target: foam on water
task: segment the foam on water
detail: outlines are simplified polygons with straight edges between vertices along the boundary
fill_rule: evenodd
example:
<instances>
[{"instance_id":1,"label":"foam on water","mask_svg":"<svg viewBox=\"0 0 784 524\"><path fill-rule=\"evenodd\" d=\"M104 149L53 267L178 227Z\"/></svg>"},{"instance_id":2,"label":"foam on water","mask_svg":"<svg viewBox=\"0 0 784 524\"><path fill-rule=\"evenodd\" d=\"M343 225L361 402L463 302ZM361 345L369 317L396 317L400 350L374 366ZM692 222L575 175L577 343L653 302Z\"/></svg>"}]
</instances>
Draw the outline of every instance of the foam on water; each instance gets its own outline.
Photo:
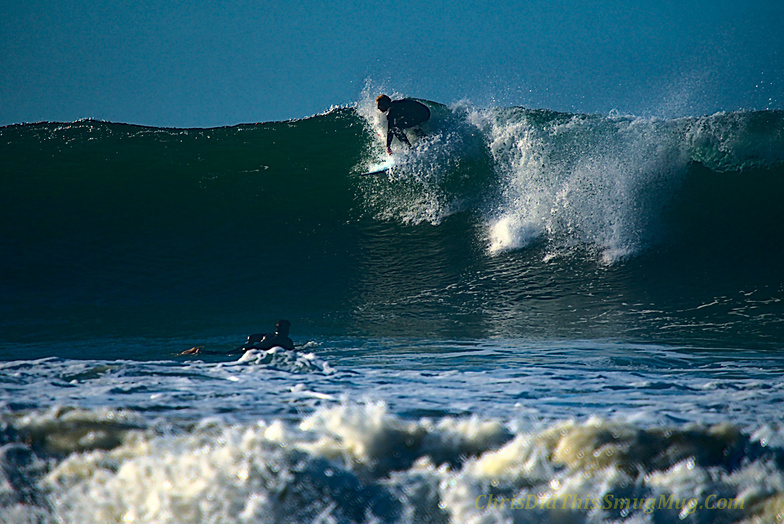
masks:
<instances>
[{"instance_id":1,"label":"foam on water","mask_svg":"<svg viewBox=\"0 0 784 524\"><path fill-rule=\"evenodd\" d=\"M745 518L768 518L775 516L784 484L781 466L784 450L727 424L659 427L648 429L606 419L566 420L541 429L514 429L495 420L453 418L404 420L392 415L384 403L344 404L320 409L297 424L274 421L226 426L205 421L186 432L172 433L128 429L119 445L70 455L50 469L39 482L53 513L66 522L198 522L309 521L321 519L331 522L501 522L604 522L609 520L648 522L649 516L693 522L733 522Z\"/></svg>"},{"instance_id":2,"label":"foam on water","mask_svg":"<svg viewBox=\"0 0 784 524\"><path fill-rule=\"evenodd\" d=\"M238 360L238 364L251 364L259 366L267 366L271 368L278 369L295 373L322 373L327 374L336 372L328 363L316 357L315 353L305 353L301 351L288 351L280 347L274 347L269 350L251 350L244 352Z\"/></svg>"},{"instance_id":3,"label":"foam on water","mask_svg":"<svg viewBox=\"0 0 784 524\"><path fill-rule=\"evenodd\" d=\"M777 407L784 399L780 359L767 353L694 353L685 349L591 343L563 344L478 343L467 352L465 344L389 346L386 352L323 342L309 345L319 356L274 350L249 353L237 361L98 362L51 359L5 363L1 368L4 406L25 398L27 407L14 406L2 415L0 514L13 521L116 522L378 522L607 522L657 522L682 518L686 522L768 521L780 513L784 481L784 436Z\"/></svg>"}]
</instances>

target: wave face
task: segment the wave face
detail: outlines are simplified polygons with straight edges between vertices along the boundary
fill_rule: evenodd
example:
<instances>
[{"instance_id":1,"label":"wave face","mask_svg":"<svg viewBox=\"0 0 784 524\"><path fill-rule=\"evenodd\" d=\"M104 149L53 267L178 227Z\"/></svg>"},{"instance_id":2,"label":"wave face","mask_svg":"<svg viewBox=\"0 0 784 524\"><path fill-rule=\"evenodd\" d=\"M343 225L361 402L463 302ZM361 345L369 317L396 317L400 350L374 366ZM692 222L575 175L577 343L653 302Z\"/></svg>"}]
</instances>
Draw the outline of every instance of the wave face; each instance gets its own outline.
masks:
<instances>
[{"instance_id":1,"label":"wave face","mask_svg":"<svg viewBox=\"0 0 784 524\"><path fill-rule=\"evenodd\" d=\"M9 342L137 334L223 333L283 316L291 317L300 332L335 335L477 337L490 336L622 338L747 347L773 345L784 336L783 277L780 260L784 249L784 113L777 111L724 113L676 120L558 113L542 110L431 105L433 118L411 151L397 150L398 166L386 176L357 176L384 155L379 120L370 100L302 120L211 129L159 129L92 121L11 126L0 129L0 249L2 336Z\"/></svg>"}]
</instances>

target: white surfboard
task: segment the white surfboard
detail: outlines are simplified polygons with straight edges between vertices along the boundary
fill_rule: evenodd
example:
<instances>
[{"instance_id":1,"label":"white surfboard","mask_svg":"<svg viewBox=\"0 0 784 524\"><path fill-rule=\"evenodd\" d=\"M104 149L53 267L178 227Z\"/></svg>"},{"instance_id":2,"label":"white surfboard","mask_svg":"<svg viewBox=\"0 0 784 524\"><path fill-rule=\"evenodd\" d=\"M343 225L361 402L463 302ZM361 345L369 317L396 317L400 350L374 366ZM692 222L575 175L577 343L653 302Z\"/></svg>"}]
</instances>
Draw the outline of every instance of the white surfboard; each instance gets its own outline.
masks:
<instances>
[{"instance_id":1,"label":"white surfboard","mask_svg":"<svg viewBox=\"0 0 784 524\"><path fill-rule=\"evenodd\" d=\"M368 171L359 176L364 176L375 175L389 172L395 165L395 161L394 157L390 155L384 160L380 162L373 164L368 167Z\"/></svg>"}]
</instances>

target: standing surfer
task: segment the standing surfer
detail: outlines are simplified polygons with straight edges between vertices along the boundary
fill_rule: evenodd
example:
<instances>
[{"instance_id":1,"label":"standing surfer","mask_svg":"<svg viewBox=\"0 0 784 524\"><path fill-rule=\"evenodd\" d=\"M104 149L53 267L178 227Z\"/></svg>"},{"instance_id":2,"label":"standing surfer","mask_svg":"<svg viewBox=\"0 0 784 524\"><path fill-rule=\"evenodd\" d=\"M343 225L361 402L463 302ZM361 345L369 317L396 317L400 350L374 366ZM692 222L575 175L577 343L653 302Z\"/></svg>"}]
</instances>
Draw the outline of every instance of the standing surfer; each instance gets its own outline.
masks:
<instances>
[{"instance_id":1,"label":"standing surfer","mask_svg":"<svg viewBox=\"0 0 784 524\"><path fill-rule=\"evenodd\" d=\"M386 146L388 154L392 154L391 146L393 137L397 137L399 141L411 148L411 144L403 130L419 125L427 121L430 117L430 110L426 105L411 99L404 99L393 101L386 95L381 94L376 100L378 109L387 115L387 129Z\"/></svg>"}]
</instances>

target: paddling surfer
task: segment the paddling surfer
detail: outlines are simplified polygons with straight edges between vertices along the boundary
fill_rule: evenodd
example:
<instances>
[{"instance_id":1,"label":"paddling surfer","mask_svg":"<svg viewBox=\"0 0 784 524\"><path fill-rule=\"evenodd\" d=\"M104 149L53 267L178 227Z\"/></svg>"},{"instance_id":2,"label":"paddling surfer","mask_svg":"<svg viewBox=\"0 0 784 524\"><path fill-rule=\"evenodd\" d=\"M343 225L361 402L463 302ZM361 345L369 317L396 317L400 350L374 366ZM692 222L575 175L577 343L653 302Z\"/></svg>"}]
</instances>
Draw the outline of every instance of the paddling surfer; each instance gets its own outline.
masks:
<instances>
[{"instance_id":1,"label":"paddling surfer","mask_svg":"<svg viewBox=\"0 0 784 524\"><path fill-rule=\"evenodd\" d=\"M276 330L274 334L265 333L249 335L246 343L239 347L226 353L208 350L204 350L203 347L194 347L180 353L179 356L187 355L208 354L212 355L221 354L239 354L252 349L268 350L274 347L280 347L286 350L295 350L294 342L289 338L289 332L291 324L288 320L281 319L276 324Z\"/></svg>"},{"instance_id":2,"label":"paddling surfer","mask_svg":"<svg viewBox=\"0 0 784 524\"><path fill-rule=\"evenodd\" d=\"M288 337L291 324L288 320L281 319L276 324L276 330L274 334L265 333L261 334L253 334L248 336L248 339L244 345L230 352L229 354L238 353L253 349L258 349L267 350L277 346L287 350L294 350L294 346L293 341Z\"/></svg>"},{"instance_id":3,"label":"paddling surfer","mask_svg":"<svg viewBox=\"0 0 784 524\"><path fill-rule=\"evenodd\" d=\"M397 137L399 141L411 148L411 144L403 130L419 125L427 121L430 117L430 110L426 105L411 99L404 99L392 101L389 96L382 94L376 100L378 109L387 115L387 128L386 147L388 154L392 154L391 146L393 137Z\"/></svg>"}]
</instances>

